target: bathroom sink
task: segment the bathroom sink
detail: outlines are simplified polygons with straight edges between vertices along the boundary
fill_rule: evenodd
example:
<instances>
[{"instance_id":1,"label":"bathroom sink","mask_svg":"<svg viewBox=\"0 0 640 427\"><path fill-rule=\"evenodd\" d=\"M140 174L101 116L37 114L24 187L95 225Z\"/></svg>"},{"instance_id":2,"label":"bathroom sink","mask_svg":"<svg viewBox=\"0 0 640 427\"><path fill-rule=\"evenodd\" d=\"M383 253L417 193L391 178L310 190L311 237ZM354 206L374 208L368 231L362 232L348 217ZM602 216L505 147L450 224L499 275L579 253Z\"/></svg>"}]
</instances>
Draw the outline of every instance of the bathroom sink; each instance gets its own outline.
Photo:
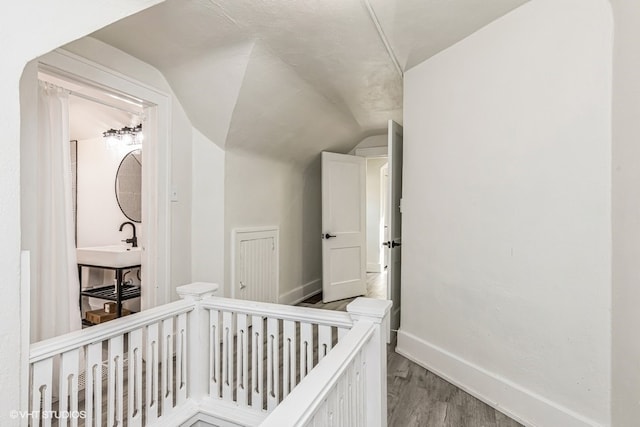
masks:
<instances>
[{"instance_id":1,"label":"bathroom sink","mask_svg":"<svg viewBox=\"0 0 640 427\"><path fill-rule=\"evenodd\" d=\"M90 265L95 266L117 268L127 267L141 264L141 248L121 245L113 245L109 246L104 246L77 248L77 260L78 264Z\"/></svg>"}]
</instances>

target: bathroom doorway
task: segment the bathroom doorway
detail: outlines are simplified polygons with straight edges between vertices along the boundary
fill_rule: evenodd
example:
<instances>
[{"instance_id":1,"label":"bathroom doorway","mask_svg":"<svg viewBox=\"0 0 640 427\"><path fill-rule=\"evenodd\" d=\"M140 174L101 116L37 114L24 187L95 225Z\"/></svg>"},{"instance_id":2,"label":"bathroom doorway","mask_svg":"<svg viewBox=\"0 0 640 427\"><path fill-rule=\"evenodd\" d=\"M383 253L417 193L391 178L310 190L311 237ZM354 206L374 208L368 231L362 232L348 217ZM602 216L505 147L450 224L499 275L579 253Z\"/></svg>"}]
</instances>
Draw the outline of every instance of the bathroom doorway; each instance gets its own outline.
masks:
<instances>
[{"instance_id":1,"label":"bathroom doorway","mask_svg":"<svg viewBox=\"0 0 640 427\"><path fill-rule=\"evenodd\" d=\"M146 124L143 105L132 100L80 85L73 84L69 93L69 132L72 143L71 157L76 161L72 165L73 189L76 244L78 266L89 261L82 259L88 248L99 248L131 253L133 259L122 273L121 283L117 283L117 270L85 267L78 269L81 281L81 315L84 326L105 321L116 316L141 311L142 279L141 264L141 245L145 240L141 213L143 160L142 145ZM41 71L38 80L50 81L62 87L69 87L68 83ZM108 267L112 267L108 260L103 260ZM118 285L121 293L118 300Z\"/></svg>"},{"instance_id":2,"label":"bathroom doorway","mask_svg":"<svg viewBox=\"0 0 640 427\"><path fill-rule=\"evenodd\" d=\"M134 236L140 252L140 269L126 269L123 281L135 286L142 286L141 299L123 304L134 312L168 302L170 267L168 252L169 235L168 134L168 97L126 78L118 76L99 65L61 50L57 50L33 61L25 69L21 83L21 97L23 126L21 151L22 209L22 248L30 252L31 294L32 330L34 325L33 313L45 302L36 303L38 292L34 292L35 278L43 279L36 273L42 247L38 242L38 230L35 211L41 196L34 185L36 176L38 105L37 90L42 79L68 93L70 156L76 167L72 168L72 181L78 183L72 191L77 197L73 211L74 221L77 226L76 241L78 247L126 246L132 248ZM114 270L82 269L82 287L111 284L113 280ZM106 137L110 130L121 131L130 129L132 137L142 126L144 139L115 144ZM140 165L137 179L139 204L131 203L136 191L125 191L123 182L130 180L127 188L131 188L131 174L136 164ZM103 306L104 301L93 298L82 298L83 313ZM76 298L76 306L81 302Z\"/></svg>"}]
</instances>

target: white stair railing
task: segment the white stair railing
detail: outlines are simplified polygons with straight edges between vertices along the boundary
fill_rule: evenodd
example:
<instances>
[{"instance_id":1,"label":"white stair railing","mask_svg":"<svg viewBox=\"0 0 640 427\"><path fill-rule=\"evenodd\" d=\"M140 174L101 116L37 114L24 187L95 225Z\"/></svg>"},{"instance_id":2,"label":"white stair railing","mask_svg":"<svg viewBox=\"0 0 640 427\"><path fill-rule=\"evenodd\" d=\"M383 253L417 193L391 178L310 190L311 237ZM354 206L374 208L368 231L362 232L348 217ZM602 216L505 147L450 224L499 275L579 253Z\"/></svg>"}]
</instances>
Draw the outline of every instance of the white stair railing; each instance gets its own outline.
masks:
<instances>
[{"instance_id":1,"label":"white stair railing","mask_svg":"<svg viewBox=\"0 0 640 427\"><path fill-rule=\"evenodd\" d=\"M195 283L177 288L182 300L59 337L33 344L30 348L30 416L32 425L50 426L55 418L60 426L121 426L181 425L205 417L237 425L305 425L311 420L329 420L339 417L349 425L386 426L386 370L385 327L391 302L359 298L348 305L348 313L213 297L218 285ZM289 416L281 407L296 409Z\"/></svg>"},{"instance_id":2,"label":"white stair railing","mask_svg":"<svg viewBox=\"0 0 640 427\"><path fill-rule=\"evenodd\" d=\"M300 426L324 426L383 427L387 425L386 378L386 321L391 305L390 301L359 298L346 307L354 322L354 326L325 358L299 385L296 390L280 403L277 407L260 425L261 427Z\"/></svg>"},{"instance_id":3,"label":"white stair railing","mask_svg":"<svg viewBox=\"0 0 640 427\"><path fill-rule=\"evenodd\" d=\"M201 326L199 342L208 348L205 372L208 384L200 390L206 401L204 406L214 408L217 416L227 413L229 419L237 420L238 408L245 409L246 423L253 424L260 422L295 388L330 351L337 342L347 334L354 323L348 313L214 297L204 297L199 300L200 309L205 313L197 320L206 326ZM178 293L184 293L191 285L178 289Z\"/></svg>"},{"instance_id":4,"label":"white stair railing","mask_svg":"<svg viewBox=\"0 0 640 427\"><path fill-rule=\"evenodd\" d=\"M167 417L178 407L186 402L188 389L186 360L189 356L187 315L195 309L195 303L188 301L178 301L86 329L32 344L30 348L30 404L29 413L33 425L50 426L55 419L60 426L75 426L79 424L89 426L142 426Z\"/></svg>"}]
</instances>

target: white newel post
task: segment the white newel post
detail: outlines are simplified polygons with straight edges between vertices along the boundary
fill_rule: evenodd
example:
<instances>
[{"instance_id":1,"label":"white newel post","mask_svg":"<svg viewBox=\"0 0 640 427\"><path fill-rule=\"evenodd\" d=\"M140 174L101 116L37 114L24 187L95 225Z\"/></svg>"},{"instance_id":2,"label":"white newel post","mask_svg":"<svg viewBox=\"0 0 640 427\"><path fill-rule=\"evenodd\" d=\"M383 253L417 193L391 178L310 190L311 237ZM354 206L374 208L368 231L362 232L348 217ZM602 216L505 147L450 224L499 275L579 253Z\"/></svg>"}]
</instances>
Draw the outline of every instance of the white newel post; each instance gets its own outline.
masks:
<instances>
[{"instance_id":1,"label":"white newel post","mask_svg":"<svg viewBox=\"0 0 640 427\"><path fill-rule=\"evenodd\" d=\"M203 298L215 295L219 287L217 284L201 282L194 283L177 287L176 291L181 299L195 302L195 309L189 313L188 324L188 341L187 345L188 355L188 362L187 366L188 376L188 399L199 399L208 394L208 353L201 350L208 347L208 333L208 311L202 308L199 303Z\"/></svg>"},{"instance_id":2,"label":"white newel post","mask_svg":"<svg viewBox=\"0 0 640 427\"><path fill-rule=\"evenodd\" d=\"M375 334L368 343L365 350L366 367L365 380L365 405L366 427L387 427L387 362L386 343L388 318L393 301L364 298L358 298L346 306L347 310L355 324L359 322L369 322L374 324L376 328Z\"/></svg>"}]
</instances>

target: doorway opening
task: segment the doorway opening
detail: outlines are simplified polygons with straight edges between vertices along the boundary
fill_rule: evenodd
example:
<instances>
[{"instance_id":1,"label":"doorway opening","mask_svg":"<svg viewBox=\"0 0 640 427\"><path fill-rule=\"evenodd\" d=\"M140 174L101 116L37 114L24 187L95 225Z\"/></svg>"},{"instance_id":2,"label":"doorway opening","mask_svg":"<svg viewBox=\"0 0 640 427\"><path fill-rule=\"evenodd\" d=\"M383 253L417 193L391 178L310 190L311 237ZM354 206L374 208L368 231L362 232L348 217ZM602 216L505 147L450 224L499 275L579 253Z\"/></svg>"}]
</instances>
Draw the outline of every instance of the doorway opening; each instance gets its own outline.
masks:
<instances>
[{"instance_id":1,"label":"doorway opening","mask_svg":"<svg viewBox=\"0 0 640 427\"><path fill-rule=\"evenodd\" d=\"M366 157L366 210L367 230L366 234L367 248L367 273L384 273L387 268L386 253L384 244L388 239L388 225L387 221L388 201L388 163L387 156L382 156L378 157Z\"/></svg>"},{"instance_id":2,"label":"doorway opening","mask_svg":"<svg viewBox=\"0 0 640 427\"><path fill-rule=\"evenodd\" d=\"M38 58L26 66L21 82L22 133L21 154L21 183L22 249L29 252L30 283L23 283L25 295L30 295L23 308L30 315L30 341L34 342L79 329L88 312L114 310L120 316L124 310L139 311L167 302L169 272L168 149L169 100L167 96L122 76L115 75L111 70L60 49ZM65 218L60 222L48 225L55 235L62 229L73 229L73 236L64 257L56 255L46 261L51 265L63 265L66 272L59 276L47 276L47 269L41 270L51 246L42 236L38 207L48 198L55 204L61 204L68 194L72 208L60 211ZM57 186L66 190L54 193L40 184L43 174L40 169L42 137L52 126L43 124L42 116L52 123L63 122L56 131L56 140L66 140L66 153L52 150L52 156L67 157L68 164L50 175L55 180L69 173L71 181ZM80 262L80 248L103 248L99 253L107 257L107 267L93 259ZM131 264L122 265L110 258L114 256L109 248L138 256ZM40 325L55 324L55 311L67 313L70 319L61 330L44 328ZM80 292L101 286L113 292L107 299L100 295L80 298ZM53 91L58 98L51 102L57 115L51 118L43 108ZM68 297L63 310L55 303L57 290ZM125 303L128 295L118 294L114 279L121 285L120 289L138 294ZM118 131L119 142L114 143L106 138L110 131ZM96 265L102 268L84 268L79 265ZM69 273L74 263L77 272ZM42 292L47 282L49 290ZM56 102L62 106L56 110Z\"/></svg>"},{"instance_id":3,"label":"doorway opening","mask_svg":"<svg viewBox=\"0 0 640 427\"><path fill-rule=\"evenodd\" d=\"M393 301L390 325L392 331L398 330L400 322L401 275L402 183L403 137L402 126L391 120L388 123L387 145L356 147L354 155L322 152L322 217L323 283L322 298L324 303L365 295L367 291L367 274L386 274L386 298ZM376 138L376 142L382 142L383 138Z\"/></svg>"},{"instance_id":4,"label":"doorway opening","mask_svg":"<svg viewBox=\"0 0 640 427\"><path fill-rule=\"evenodd\" d=\"M68 126L71 143L70 147L75 244L80 296L79 301L80 316L85 327L141 310L142 282L141 243L145 242L142 218L142 176L144 168L142 145L147 124L144 113L145 105L132 98L119 95L65 78L48 71L46 67L41 67L37 77L39 81L45 82L68 91ZM114 264L106 259L100 259L100 255L107 250L131 258L126 267L119 261ZM121 266L126 268L114 269Z\"/></svg>"},{"instance_id":5,"label":"doorway opening","mask_svg":"<svg viewBox=\"0 0 640 427\"><path fill-rule=\"evenodd\" d=\"M388 212L389 208L388 184L388 160L386 156L375 156L366 158L366 211L367 223L366 242L367 262L366 266L367 280L367 297L388 299L387 285L387 276L389 255L388 245L384 244L389 240Z\"/></svg>"}]
</instances>

